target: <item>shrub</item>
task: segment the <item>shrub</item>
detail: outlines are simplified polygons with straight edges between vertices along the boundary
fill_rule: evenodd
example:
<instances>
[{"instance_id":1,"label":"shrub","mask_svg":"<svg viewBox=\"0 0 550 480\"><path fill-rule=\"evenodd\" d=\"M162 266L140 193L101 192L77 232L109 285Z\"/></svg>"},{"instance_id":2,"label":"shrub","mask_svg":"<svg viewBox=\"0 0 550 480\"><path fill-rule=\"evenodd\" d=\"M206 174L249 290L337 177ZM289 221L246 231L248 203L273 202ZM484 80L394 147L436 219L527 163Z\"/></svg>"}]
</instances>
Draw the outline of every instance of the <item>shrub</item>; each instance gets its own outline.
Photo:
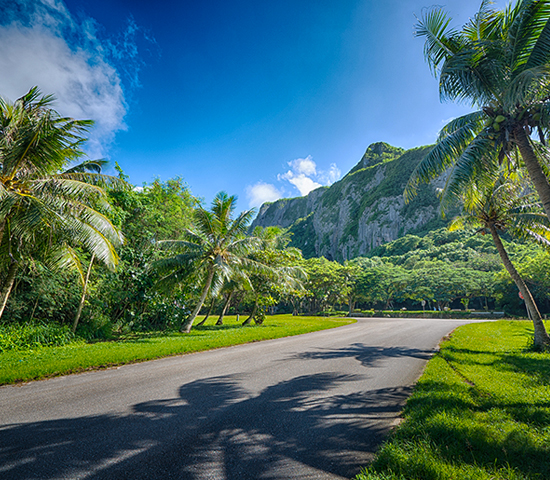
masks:
<instances>
[{"instance_id":1,"label":"shrub","mask_svg":"<svg viewBox=\"0 0 550 480\"><path fill-rule=\"evenodd\" d=\"M62 326L55 324L10 324L6 325L0 325L0 352L4 352L10 350L22 350L45 346L61 346L75 341L75 337L70 330L68 326Z\"/></svg>"}]
</instances>

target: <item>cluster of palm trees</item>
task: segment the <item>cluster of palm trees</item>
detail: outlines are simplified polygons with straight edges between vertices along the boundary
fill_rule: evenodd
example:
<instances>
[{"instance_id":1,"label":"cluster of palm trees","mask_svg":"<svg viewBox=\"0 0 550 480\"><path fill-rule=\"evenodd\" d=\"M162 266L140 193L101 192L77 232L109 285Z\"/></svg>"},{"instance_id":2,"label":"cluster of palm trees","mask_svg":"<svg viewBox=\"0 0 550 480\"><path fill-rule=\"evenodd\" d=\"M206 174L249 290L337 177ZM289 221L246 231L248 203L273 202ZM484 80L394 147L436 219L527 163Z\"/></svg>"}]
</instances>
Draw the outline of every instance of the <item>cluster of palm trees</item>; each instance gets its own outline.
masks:
<instances>
[{"instance_id":1,"label":"cluster of palm trees","mask_svg":"<svg viewBox=\"0 0 550 480\"><path fill-rule=\"evenodd\" d=\"M265 286L292 289L303 289L302 282L305 275L302 269L294 263L301 256L297 250L287 248L288 237L278 229L260 229L255 231L253 235L246 234L255 210L246 210L233 219L232 215L236 206L236 197L220 192L214 199L210 210L200 207L195 210L193 228L186 231L182 240L170 240L159 242L159 247L173 254L154 263L153 268L162 275L160 283L169 286L178 285L182 280L192 278L201 288L200 296L192 312L183 323L181 330L188 334L208 295L213 299L225 288L226 299L219 322L220 325L233 293L239 290L248 290L255 293L255 306L251 315L244 323L249 323L256 314L260 296Z\"/></svg>"},{"instance_id":2,"label":"cluster of palm trees","mask_svg":"<svg viewBox=\"0 0 550 480\"><path fill-rule=\"evenodd\" d=\"M550 245L550 183L550 151L546 144L550 129L550 0L520 0L501 11L493 10L490 0L483 0L478 13L460 30L451 27L451 18L439 7L427 11L418 23L416 34L425 38L425 56L434 74L439 75L440 99L468 102L478 110L453 120L442 129L435 146L414 171L405 191L406 199L415 195L417 185L443 175L447 176L445 186L440 192L443 211L450 204L462 201L465 218L455 221L455 227L464 224L477 227L480 233L490 233L506 268L517 285L535 327L534 344L538 347L550 345L550 340L532 296L508 256L500 237L503 232Z\"/></svg>"}]
</instances>

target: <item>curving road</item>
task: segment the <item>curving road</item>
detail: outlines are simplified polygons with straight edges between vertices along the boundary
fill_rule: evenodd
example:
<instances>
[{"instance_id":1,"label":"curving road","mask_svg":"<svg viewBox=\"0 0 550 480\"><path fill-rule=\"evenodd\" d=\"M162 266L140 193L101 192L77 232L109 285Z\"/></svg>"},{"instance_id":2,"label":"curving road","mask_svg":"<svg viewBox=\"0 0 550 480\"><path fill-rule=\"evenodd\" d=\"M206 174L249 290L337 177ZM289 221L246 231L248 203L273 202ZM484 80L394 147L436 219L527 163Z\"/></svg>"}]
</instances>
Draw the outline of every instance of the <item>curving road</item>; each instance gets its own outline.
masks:
<instances>
[{"instance_id":1,"label":"curving road","mask_svg":"<svg viewBox=\"0 0 550 480\"><path fill-rule=\"evenodd\" d=\"M204 480L291 479L340 479L352 477L370 460L377 446L391 427L398 422L400 410L425 364L442 337L468 321L411 319L360 319L357 324L305 335L233 347L26 384L0 388L0 479L164 479Z\"/></svg>"}]
</instances>

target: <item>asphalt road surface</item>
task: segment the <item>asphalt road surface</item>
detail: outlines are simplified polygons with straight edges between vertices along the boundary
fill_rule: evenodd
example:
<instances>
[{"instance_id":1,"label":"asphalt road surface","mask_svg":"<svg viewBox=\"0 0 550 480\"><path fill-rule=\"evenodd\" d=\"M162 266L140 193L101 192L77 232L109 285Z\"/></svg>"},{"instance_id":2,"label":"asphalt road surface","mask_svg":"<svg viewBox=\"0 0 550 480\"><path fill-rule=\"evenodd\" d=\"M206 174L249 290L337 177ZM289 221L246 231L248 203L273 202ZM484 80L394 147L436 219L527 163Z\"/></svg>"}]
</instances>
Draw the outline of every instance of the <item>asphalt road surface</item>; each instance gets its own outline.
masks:
<instances>
[{"instance_id":1,"label":"asphalt road surface","mask_svg":"<svg viewBox=\"0 0 550 480\"><path fill-rule=\"evenodd\" d=\"M0 479L182 479L186 480L327 479L351 478L369 461L384 436L399 420L399 414L412 387L442 337L467 321L411 319L360 319L357 324L310 334L164 359L112 369L0 388Z\"/></svg>"}]
</instances>

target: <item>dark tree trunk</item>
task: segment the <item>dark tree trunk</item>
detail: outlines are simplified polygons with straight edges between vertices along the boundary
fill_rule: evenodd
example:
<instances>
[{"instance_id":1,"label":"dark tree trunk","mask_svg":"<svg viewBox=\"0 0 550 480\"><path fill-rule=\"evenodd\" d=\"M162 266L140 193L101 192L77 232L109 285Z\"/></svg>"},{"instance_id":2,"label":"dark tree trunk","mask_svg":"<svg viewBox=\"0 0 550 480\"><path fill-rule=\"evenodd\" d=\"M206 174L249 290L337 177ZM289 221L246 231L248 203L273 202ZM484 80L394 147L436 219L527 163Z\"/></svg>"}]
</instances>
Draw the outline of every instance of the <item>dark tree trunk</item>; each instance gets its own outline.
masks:
<instances>
[{"instance_id":1,"label":"dark tree trunk","mask_svg":"<svg viewBox=\"0 0 550 480\"><path fill-rule=\"evenodd\" d=\"M534 325L534 347L550 346L550 338L546 330L540 313L528 287L520 276L510 259L506 251L498 233L494 225L489 225L490 230L497 250L506 269L516 284L524 299L526 307Z\"/></svg>"},{"instance_id":2,"label":"dark tree trunk","mask_svg":"<svg viewBox=\"0 0 550 480\"><path fill-rule=\"evenodd\" d=\"M223 320L226 312L230 304L233 294L233 292L230 292L227 297L226 301L224 305L221 313L215 325L219 326L223 325Z\"/></svg>"},{"instance_id":3,"label":"dark tree trunk","mask_svg":"<svg viewBox=\"0 0 550 480\"><path fill-rule=\"evenodd\" d=\"M197 326L203 326L211 314L212 311L215 304L215 302L216 298L212 298L212 301L210 306L205 317L202 321L197 324Z\"/></svg>"},{"instance_id":4,"label":"dark tree trunk","mask_svg":"<svg viewBox=\"0 0 550 480\"><path fill-rule=\"evenodd\" d=\"M348 301L348 311L349 309L348 316L350 317L352 316L355 305L355 301L350 297Z\"/></svg>"},{"instance_id":5,"label":"dark tree trunk","mask_svg":"<svg viewBox=\"0 0 550 480\"><path fill-rule=\"evenodd\" d=\"M525 127L517 127L514 131L515 140L530 177L536 189L546 214L550 220L550 184L538 160L530 140L524 128Z\"/></svg>"},{"instance_id":6,"label":"dark tree trunk","mask_svg":"<svg viewBox=\"0 0 550 480\"><path fill-rule=\"evenodd\" d=\"M258 308L258 302L256 301L254 305L253 309L250 315L242 324L243 326L251 324L251 323L255 316L257 312Z\"/></svg>"}]
</instances>

